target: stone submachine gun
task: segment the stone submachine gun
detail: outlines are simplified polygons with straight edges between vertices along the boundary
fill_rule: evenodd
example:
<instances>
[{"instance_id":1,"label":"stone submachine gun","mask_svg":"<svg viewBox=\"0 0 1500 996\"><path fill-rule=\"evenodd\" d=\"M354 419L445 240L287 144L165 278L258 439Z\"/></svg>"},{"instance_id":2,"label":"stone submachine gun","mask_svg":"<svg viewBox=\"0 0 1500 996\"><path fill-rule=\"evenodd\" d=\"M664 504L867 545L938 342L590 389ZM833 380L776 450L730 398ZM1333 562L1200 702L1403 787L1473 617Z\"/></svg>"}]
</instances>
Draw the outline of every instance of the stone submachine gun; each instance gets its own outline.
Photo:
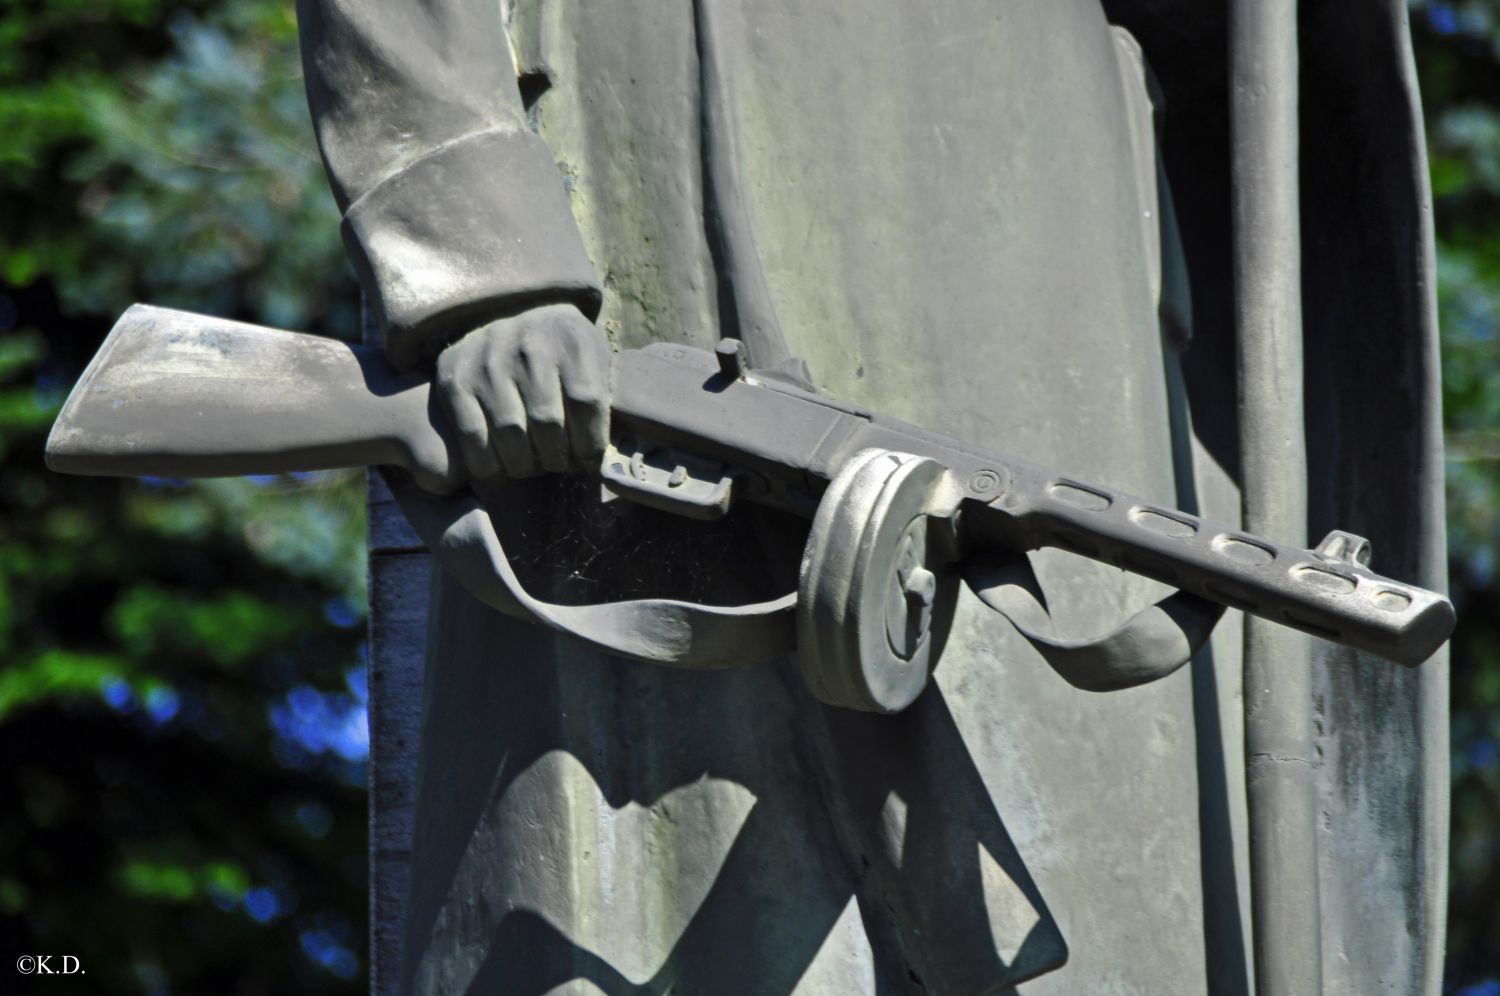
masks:
<instances>
[{"instance_id":1,"label":"stone submachine gun","mask_svg":"<svg viewBox=\"0 0 1500 996\"><path fill-rule=\"evenodd\" d=\"M680 666L731 666L792 649L811 692L830 704L889 714L907 707L925 687L955 611L962 561L973 550L1057 547L1164 582L1199 600L1230 606L1405 665L1418 666L1448 639L1456 619L1444 596L1377 575L1368 568L1369 543L1336 531L1314 550L1292 548L831 400L768 373L745 370L738 342L724 340L715 352L664 343L618 353L613 359L611 441L600 471L605 489L619 497L695 519L717 519L741 500L771 506L813 520L796 593L759 605L720 608L657 598L586 606L549 604L524 592L478 499L435 497L411 484L392 488L426 544L472 591L501 610L547 624L616 654ZM393 374L377 352L322 338L139 305L124 314L69 397L48 440L47 459L53 470L93 475L195 477L375 466L403 467L430 489L452 489L464 482L426 379ZM432 479L443 465L450 479Z\"/></svg>"}]
</instances>

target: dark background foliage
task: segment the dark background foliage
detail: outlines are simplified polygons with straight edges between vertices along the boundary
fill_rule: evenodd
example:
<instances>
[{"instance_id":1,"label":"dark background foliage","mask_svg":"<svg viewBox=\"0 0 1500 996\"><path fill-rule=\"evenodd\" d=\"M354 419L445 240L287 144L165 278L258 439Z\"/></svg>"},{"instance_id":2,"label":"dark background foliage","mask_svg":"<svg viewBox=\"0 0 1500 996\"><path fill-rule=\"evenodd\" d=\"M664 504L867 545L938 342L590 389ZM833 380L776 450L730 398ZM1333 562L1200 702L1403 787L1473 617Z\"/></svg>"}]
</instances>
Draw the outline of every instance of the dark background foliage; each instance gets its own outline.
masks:
<instances>
[{"instance_id":1,"label":"dark background foliage","mask_svg":"<svg viewBox=\"0 0 1500 996\"><path fill-rule=\"evenodd\" d=\"M1500 252L1500 2L1475 0L1456 3L1428 0L1411 5L1416 51L1426 110L1439 246L1439 288L1442 329L1445 418L1449 446L1447 470L1451 588L1460 619L1452 647L1452 828L1447 978L1452 986L1487 996L1500 995L1500 583L1495 556L1500 552Z\"/></svg>"},{"instance_id":2,"label":"dark background foliage","mask_svg":"<svg viewBox=\"0 0 1500 996\"><path fill-rule=\"evenodd\" d=\"M349 338L356 330L356 300L310 134L298 67L292 4L281 0L0 0L0 887L0 953L70 952L84 964L88 991L162 993L356 992L366 985L363 487L357 474L205 482L88 480L47 474L41 445L62 398L115 316L137 299ZM1453 645L1453 836L1448 988L1470 994L1500 994L1500 375L1500 0L1413 0L1413 25L1428 117L1440 250L1452 575L1461 624Z\"/></svg>"},{"instance_id":3,"label":"dark background foliage","mask_svg":"<svg viewBox=\"0 0 1500 996\"><path fill-rule=\"evenodd\" d=\"M363 494L362 477L143 483L63 477L44 471L41 444L63 396L121 308L138 299L347 337L355 331L356 294L339 246L337 219L316 156L301 85L292 4L278 0L167 3L156 0L4 0L0 9L0 662L0 951L72 953L86 970L57 991L242 993L355 992L364 988L366 923ZM0 992L21 984L7 960Z\"/></svg>"}]
</instances>

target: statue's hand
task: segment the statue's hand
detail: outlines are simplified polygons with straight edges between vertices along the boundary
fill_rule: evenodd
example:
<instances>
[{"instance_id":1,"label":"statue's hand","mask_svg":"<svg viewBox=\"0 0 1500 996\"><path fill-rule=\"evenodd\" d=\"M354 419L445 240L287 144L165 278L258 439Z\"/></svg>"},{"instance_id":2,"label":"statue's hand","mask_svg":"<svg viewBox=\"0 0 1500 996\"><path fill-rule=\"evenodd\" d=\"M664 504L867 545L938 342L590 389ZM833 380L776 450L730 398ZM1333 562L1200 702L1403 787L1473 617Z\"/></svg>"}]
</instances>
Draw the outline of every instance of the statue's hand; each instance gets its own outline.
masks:
<instances>
[{"instance_id":1,"label":"statue's hand","mask_svg":"<svg viewBox=\"0 0 1500 996\"><path fill-rule=\"evenodd\" d=\"M609 411L610 349L602 333L572 305L547 305L482 326L446 348L438 357L435 384L436 394L457 435L463 460L470 475L480 481L501 473L511 478L529 477L544 471L565 471L597 465L606 443Z\"/></svg>"}]
</instances>

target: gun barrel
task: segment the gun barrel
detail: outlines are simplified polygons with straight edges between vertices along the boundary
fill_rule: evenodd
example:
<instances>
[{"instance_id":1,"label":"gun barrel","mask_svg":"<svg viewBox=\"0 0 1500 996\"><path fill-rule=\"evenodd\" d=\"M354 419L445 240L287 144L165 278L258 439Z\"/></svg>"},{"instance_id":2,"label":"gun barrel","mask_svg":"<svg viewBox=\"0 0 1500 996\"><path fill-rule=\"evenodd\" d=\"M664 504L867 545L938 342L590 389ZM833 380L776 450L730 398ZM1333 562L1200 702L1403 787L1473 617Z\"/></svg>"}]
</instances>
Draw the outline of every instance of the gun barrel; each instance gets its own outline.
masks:
<instances>
[{"instance_id":1,"label":"gun barrel","mask_svg":"<svg viewBox=\"0 0 1500 996\"><path fill-rule=\"evenodd\" d=\"M1456 617L1451 603L1443 595L1381 576L1329 543L1314 551L1290 547L1126 495L1033 468L1012 466L1014 505L1002 513L1014 518L1032 546L1053 546L1111 564L1278 623L1409 666L1421 665L1452 633Z\"/></svg>"}]
</instances>

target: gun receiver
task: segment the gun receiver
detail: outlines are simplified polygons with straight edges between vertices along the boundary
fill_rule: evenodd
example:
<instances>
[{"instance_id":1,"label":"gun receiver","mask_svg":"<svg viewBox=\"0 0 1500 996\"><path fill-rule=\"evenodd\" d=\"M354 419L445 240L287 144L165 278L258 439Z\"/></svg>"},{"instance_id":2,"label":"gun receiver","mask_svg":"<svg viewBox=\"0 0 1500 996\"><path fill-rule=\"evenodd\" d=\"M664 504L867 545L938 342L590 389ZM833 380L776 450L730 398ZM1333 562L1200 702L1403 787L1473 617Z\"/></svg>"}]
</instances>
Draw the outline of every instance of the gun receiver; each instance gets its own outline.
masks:
<instances>
[{"instance_id":1,"label":"gun receiver","mask_svg":"<svg viewBox=\"0 0 1500 996\"><path fill-rule=\"evenodd\" d=\"M698 519L724 515L734 501L761 502L813 519L827 490L860 454L880 450L940 467L929 492L945 510L955 557L976 549L1057 547L1150 577L1209 599L1408 666L1419 665L1445 641L1455 622L1453 607L1442 595L1379 576L1368 569L1368 543L1338 532L1312 551L1288 547L1006 456L980 451L958 441L802 390L771 373L743 371L736 343L727 340L715 353L663 343L618 353L613 361L612 442L601 469L604 486L619 496ZM57 471L118 476L212 476L386 464L419 472L447 459L453 485L458 465L425 379L392 375L376 352L329 340L138 305L123 316L66 403L48 442L48 464ZM906 565L898 594L921 601L923 581ZM888 542L911 542L898 530Z\"/></svg>"}]
</instances>

